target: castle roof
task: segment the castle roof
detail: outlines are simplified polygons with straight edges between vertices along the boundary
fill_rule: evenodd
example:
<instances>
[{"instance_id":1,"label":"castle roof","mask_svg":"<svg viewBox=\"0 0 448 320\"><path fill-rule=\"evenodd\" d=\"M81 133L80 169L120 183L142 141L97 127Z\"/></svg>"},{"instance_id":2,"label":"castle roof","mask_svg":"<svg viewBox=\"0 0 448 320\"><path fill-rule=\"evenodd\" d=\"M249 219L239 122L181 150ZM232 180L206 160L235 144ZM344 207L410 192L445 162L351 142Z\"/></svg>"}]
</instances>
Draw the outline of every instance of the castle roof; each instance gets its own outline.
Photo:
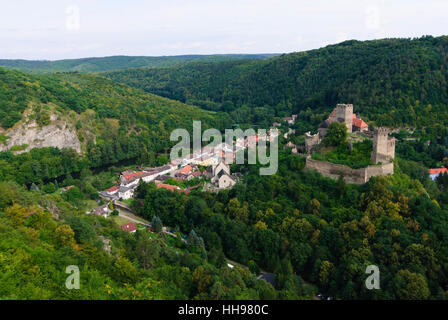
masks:
<instances>
[{"instance_id":1,"label":"castle roof","mask_svg":"<svg viewBox=\"0 0 448 320\"><path fill-rule=\"evenodd\" d=\"M358 118L357 117L354 113L353 115L353 120L352 125L359 128L363 128L368 127L367 123L365 123L362 119Z\"/></svg>"},{"instance_id":2,"label":"castle roof","mask_svg":"<svg viewBox=\"0 0 448 320\"><path fill-rule=\"evenodd\" d=\"M429 169L428 171L430 175L439 175L443 174L448 173L448 169L446 168L436 168L434 169Z\"/></svg>"}]
</instances>

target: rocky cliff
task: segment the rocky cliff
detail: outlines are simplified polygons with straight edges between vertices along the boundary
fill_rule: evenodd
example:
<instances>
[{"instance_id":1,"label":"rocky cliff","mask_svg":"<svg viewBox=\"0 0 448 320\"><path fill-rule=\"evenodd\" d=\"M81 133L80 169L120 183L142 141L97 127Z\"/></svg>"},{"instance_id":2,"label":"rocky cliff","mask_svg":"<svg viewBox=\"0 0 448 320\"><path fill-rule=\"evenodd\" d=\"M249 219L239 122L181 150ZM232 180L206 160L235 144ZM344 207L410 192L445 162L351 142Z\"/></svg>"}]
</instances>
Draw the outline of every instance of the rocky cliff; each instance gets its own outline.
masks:
<instances>
[{"instance_id":1,"label":"rocky cliff","mask_svg":"<svg viewBox=\"0 0 448 320\"><path fill-rule=\"evenodd\" d=\"M51 147L56 147L60 149L65 148L74 148L79 154L81 151L81 144L74 127L67 120L56 114L51 114L49 124L43 126L39 126L36 121L29 117L30 113L25 112L23 120L19 122L13 127L0 133L5 136L4 142L0 144L0 151L10 150L16 153L26 152L34 148Z\"/></svg>"}]
</instances>

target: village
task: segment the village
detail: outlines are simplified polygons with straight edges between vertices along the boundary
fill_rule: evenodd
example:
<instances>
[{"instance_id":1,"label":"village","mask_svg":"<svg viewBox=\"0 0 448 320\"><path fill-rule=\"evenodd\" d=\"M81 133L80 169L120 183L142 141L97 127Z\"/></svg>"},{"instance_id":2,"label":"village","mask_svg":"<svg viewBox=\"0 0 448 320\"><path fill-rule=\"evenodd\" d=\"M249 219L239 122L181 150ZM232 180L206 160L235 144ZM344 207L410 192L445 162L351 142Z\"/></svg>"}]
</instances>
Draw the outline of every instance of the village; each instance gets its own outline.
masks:
<instances>
[{"instance_id":1,"label":"village","mask_svg":"<svg viewBox=\"0 0 448 320\"><path fill-rule=\"evenodd\" d=\"M85 213L108 218L116 211L119 217L116 222L122 223L121 230L132 233L137 231L137 225L151 230L150 224L134 214L129 205L133 198L140 183L155 183L157 189L162 189L174 192L179 192L188 195L191 190L200 188L204 191L219 192L220 190L231 189L237 182L242 180L241 174L231 172L229 164L234 163L237 153L246 150L262 140L272 142L277 138L278 133L276 129L283 124L275 121L265 135L258 134L241 138L237 138L233 145L224 142L211 146L202 147L200 152L190 153L184 157L177 158L162 166L156 167L144 167L139 170L128 170L120 172L118 184L98 193L104 204ZM282 118L287 125L293 126L298 115ZM192 186L182 188L175 184L182 184L183 182L196 183ZM288 128L284 135L285 139L291 134L296 133L294 129ZM162 232L175 237L165 226ZM297 154L297 149L294 145L292 152Z\"/></svg>"},{"instance_id":2,"label":"village","mask_svg":"<svg viewBox=\"0 0 448 320\"><path fill-rule=\"evenodd\" d=\"M273 129L279 129L284 124L286 128L282 128L282 137L286 139L296 131L294 127L298 115L293 115L289 117L284 117L282 123L274 122L265 135L247 136L243 138L237 138L232 145L224 142L211 146L205 146L199 151L173 160L165 165L157 167L143 167L138 170L128 170L121 172L116 185L98 193L104 204L85 213L108 218L114 210L119 211L120 222L128 222L121 226L122 231L135 232L138 224L150 227L149 223L134 214L129 206L140 182L149 183L154 182L157 188L188 195L194 189L205 191L217 192L221 190L230 189L239 181L243 179L241 174L231 172L229 164L234 163L237 153L245 150L262 140L272 142L280 132ZM338 104L325 121L319 126L317 134L305 133L305 146L298 146L290 141L286 140L285 148L290 148L292 154L296 154L306 157L306 168L320 172L324 177L337 178L342 174L346 182L360 184L367 182L372 176L393 174L393 160L395 156L395 139L389 136L389 131L385 128L376 128L370 131L368 124L358 115L353 112L353 105ZM329 126L333 122L345 123L350 134L373 139L372 163L377 164L363 169L354 170L347 167L331 163L313 160L311 156L325 136ZM441 174L448 173L448 168L429 169L430 178L434 180ZM178 185L189 185L184 188Z\"/></svg>"}]
</instances>

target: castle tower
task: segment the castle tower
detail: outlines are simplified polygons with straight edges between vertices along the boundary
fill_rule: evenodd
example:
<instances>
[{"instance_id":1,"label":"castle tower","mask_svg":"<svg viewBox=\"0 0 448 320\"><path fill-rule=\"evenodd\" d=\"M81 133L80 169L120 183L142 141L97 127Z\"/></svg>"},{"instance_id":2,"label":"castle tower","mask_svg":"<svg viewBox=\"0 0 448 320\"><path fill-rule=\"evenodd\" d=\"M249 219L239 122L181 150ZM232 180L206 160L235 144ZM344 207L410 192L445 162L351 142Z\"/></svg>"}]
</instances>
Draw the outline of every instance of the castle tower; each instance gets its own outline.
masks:
<instances>
[{"instance_id":1,"label":"castle tower","mask_svg":"<svg viewBox=\"0 0 448 320\"><path fill-rule=\"evenodd\" d=\"M353 120L353 104L337 104L335 111L336 111L336 118L338 122L345 123L347 127L347 132L350 133L352 132Z\"/></svg>"},{"instance_id":2,"label":"castle tower","mask_svg":"<svg viewBox=\"0 0 448 320\"><path fill-rule=\"evenodd\" d=\"M388 162L394 159L395 155L395 139L389 137L389 130L385 128L375 128L374 132L373 145L373 150L371 156L371 160L375 163L383 162L384 163Z\"/></svg>"}]
</instances>

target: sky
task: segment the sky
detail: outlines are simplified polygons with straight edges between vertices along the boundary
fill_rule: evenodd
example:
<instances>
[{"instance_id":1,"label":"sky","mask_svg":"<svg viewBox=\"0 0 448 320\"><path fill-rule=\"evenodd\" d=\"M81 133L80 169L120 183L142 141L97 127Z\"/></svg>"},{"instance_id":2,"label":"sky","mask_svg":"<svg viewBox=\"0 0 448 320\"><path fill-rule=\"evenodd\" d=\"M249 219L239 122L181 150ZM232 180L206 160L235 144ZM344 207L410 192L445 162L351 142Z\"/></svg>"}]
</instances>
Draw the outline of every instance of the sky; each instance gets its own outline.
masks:
<instances>
[{"instance_id":1,"label":"sky","mask_svg":"<svg viewBox=\"0 0 448 320\"><path fill-rule=\"evenodd\" d=\"M448 0L243 0L50 0L0 0L0 59L24 59L49 60L120 55L147 56L194 54L267 53L287 53L314 49L352 39L363 40L386 38L412 38L427 35L439 36L448 34Z\"/></svg>"}]
</instances>

